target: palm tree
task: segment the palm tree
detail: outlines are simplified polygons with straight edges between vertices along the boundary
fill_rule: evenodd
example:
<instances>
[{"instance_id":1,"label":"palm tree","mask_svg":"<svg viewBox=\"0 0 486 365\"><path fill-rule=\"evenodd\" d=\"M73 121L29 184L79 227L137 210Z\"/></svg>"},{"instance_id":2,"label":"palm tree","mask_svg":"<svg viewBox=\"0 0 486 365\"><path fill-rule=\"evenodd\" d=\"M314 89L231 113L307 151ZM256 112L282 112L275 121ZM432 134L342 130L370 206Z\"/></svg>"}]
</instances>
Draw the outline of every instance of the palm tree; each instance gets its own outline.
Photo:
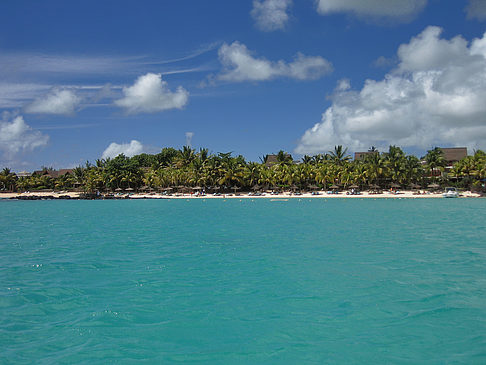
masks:
<instances>
[{"instance_id":1,"label":"palm tree","mask_svg":"<svg viewBox=\"0 0 486 365\"><path fill-rule=\"evenodd\" d=\"M419 159L415 156L409 155L410 156L406 156L404 164L405 168L405 175L407 184L415 183L415 184L419 182L419 180L421 180L423 176L423 168L421 164Z\"/></svg>"},{"instance_id":2,"label":"palm tree","mask_svg":"<svg viewBox=\"0 0 486 365\"><path fill-rule=\"evenodd\" d=\"M196 157L195 150L188 146L183 146L182 150L181 151L180 149L178 154L174 160L176 167L181 168L187 166L193 162L193 161Z\"/></svg>"},{"instance_id":3,"label":"palm tree","mask_svg":"<svg viewBox=\"0 0 486 365\"><path fill-rule=\"evenodd\" d=\"M264 155L260 157L259 156L260 161L262 164L266 164L268 160L269 156L267 153L266 155Z\"/></svg>"},{"instance_id":4,"label":"palm tree","mask_svg":"<svg viewBox=\"0 0 486 365\"><path fill-rule=\"evenodd\" d=\"M367 181L366 174L366 168L365 164L360 161L355 161L352 172L351 173L351 179L352 183L353 183L361 187L361 186L365 185Z\"/></svg>"},{"instance_id":5,"label":"palm tree","mask_svg":"<svg viewBox=\"0 0 486 365\"><path fill-rule=\"evenodd\" d=\"M73 175L75 183L81 186L84 185L85 174L85 170L83 167L79 166L73 169Z\"/></svg>"},{"instance_id":6,"label":"palm tree","mask_svg":"<svg viewBox=\"0 0 486 365\"><path fill-rule=\"evenodd\" d=\"M282 150L280 150L277 154L276 159L277 157L277 163L279 164L283 164L288 165L293 163L293 161L291 155L286 152Z\"/></svg>"},{"instance_id":7,"label":"palm tree","mask_svg":"<svg viewBox=\"0 0 486 365\"><path fill-rule=\"evenodd\" d=\"M364 162L366 167L366 176L369 182L379 185L381 181L382 181L386 171L386 165L384 160L378 153L374 153L365 156Z\"/></svg>"},{"instance_id":8,"label":"palm tree","mask_svg":"<svg viewBox=\"0 0 486 365\"><path fill-rule=\"evenodd\" d=\"M14 191L16 186L17 176L16 174L12 172L9 168L4 168L0 174L0 182L3 186L2 188L0 185L0 188L6 189L7 190Z\"/></svg>"},{"instance_id":9,"label":"palm tree","mask_svg":"<svg viewBox=\"0 0 486 365\"><path fill-rule=\"evenodd\" d=\"M265 164L259 164L255 162L250 162L245 168L243 173L244 177L244 185L247 187L251 187L258 184L261 179L261 177L265 168Z\"/></svg>"},{"instance_id":10,"label":"palm tree","mask_svg":"<svg viewBox=\"0 0 486 365\"><path fill-rule=\"evenodd\" d=\"M339 145L334 147L334 151L329 151L331 161L339 165L341 165L346 162L350 160L351 158L347 153L348 149L346 147L344 150L342 145Z\"/></svg>"},{"instance_id":11,"label":"palm tree","mask_svg":"<svg viewBox=\"0 0 486 365\"><path fill-rule=\"evenodd\" d=\"M236 163L229 163L222 166L221 177L218 181L219 185L225 185L231 186L235 185L240 186L242 181L242 177L244 176L243 169L243 165Z\"/></svg>"},{"instance_id":12,"label":"palm tree","mask_svg":"<svg viewBox=\"0 0 486 365\"><path fill-rule=\"evenodd\" d=\"M390 146L388 153L384 154L385 163L387 167L387 171L392 182L404 184L406 176L405 171L405 154L400 147L394 146Z\"/></svg>"},{"instance_id":13,"label":"palm tree","mask_svg":"<svg viewBox=\"0 0 486 365\"><path fill-rule=\"evenodd\" d=\"M427 153L425 157L424 158L428 167L431 176L434 176L435 171L443 171L444 168L446 164L446 162L444 158L444 153L442 149L438 147L434 147L433 149L427 151Z\"/></svg>"},{"instance_id":14,"label":"palm tree","mask_svg":"<svg viewBox=\"0 0 486 365\"><path fill-rule=\"evenodd\" d=\"M208 159L209 154L209 150L206 148L200 148L199 152L197 154L197 159L202 163L200 164L204 164Z\"/></svg>"},{"instance_id":15,"label":"palm tree","mask_svg":"<svg viewBox=\"0 0 486 365\"><path fill-rule=\"evenodd\" d=\"M295 165L292 172L293 178L294 183L300 187L301 189L305 189L306 188L310 185L312 181L315 181L315 176L313 167L309 164L298 164L300 165Z\"/></svg>"},{"instance_id":16,"label":"palm tree","mask_svg":"<svg viewBox=\"0 0 486 365\"><path fill-rule=\"evenodd\" d=\"M313 162L313 158L311 156L305 155L302 158L302 163L307 164L311 163Z\"/></svg>"},{"instance_id":17,"label":"palm tree","mask_svg":"<svg viewBox=\"0 0 486 365\"><path fill-rule=\"evenodd\" d=\"M312 157L312 162L317 165L318 164L325 162L330 160L330 155L328 154L318 154L313 156Z\"/></svg>"}]
</instances>

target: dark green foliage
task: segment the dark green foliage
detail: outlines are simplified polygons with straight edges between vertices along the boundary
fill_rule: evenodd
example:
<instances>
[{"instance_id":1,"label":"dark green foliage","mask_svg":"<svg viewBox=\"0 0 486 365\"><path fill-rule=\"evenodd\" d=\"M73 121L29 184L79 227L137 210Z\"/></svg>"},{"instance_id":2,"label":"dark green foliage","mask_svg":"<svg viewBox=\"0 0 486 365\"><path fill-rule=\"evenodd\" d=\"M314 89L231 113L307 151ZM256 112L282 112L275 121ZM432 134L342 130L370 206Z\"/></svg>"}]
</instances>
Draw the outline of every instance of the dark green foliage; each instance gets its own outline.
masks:
<instances>
[{"instance_id":1,"label":"dark green foliage","mask_svg":"<svg viewBox=\"0 0 486 365\"><path fill-rule=\"evenodd\" d=\"M72 173L54 178L47 174L19 178L6 167L0 174L0 190L68 189L77 188L87 192L148 189L162 189L168 187L191 187L198 186L209 190L215 187L228 191L235 187L249 190L256 186L272 189L282 188L305 189L312 187L329 188L332 184L344 188L355 184L363 189L376 185L381 188L388 188L392 186L409 187L415 184L424 187L433 182L478 190L483 188L486 175L486 154L480 150L458 162L450 169L445 170L445 162L442 151L437 147L429 151L422 161L414 156L405 154L402 149L396 146L390 146L387 152L381 154L374 148L362 160L351 161L346 148L337 145L329 154L319 154L312 156L304 156L301 163L294 163L290 154L282 150L273 158L275 162L267 164L269 154L261 158L261 163L247 162L242 155L233 156L231 152L212 154L206 149L195 150L185 145L181 150L165 147L160 153L152 155L144 153L130 158L122 154L112 159L98 160L73 169Z\"/></svg>"}]
</instances>

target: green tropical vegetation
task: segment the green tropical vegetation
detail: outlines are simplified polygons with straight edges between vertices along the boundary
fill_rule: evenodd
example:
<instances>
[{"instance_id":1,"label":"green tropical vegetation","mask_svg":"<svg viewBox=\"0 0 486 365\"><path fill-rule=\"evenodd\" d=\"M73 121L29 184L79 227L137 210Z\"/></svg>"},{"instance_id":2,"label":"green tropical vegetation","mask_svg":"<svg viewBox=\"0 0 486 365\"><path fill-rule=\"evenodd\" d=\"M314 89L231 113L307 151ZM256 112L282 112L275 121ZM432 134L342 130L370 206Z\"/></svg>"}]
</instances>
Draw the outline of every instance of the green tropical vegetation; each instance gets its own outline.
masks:
<instances>
[{"instance_id":1,"label":"green tropical vegetation","mask_svg":"<svg viewBox=\"0 0 486 365\"><path fill-rule=\"evenodd\" d=\"M19 177L8 168L4 168L0 173L0 189L4 191L24 191L48 189L65 190L78 190L88 193L126 191L167 191L187 189L213 191L247 191L263 189L284 190L302 190L339 188L346 189L353 187L360 189L417 188L425 188L433 184L453 186L476 190L484 189L486 178L486 153L480 150L456 163L448 170L441 148L432 148L420 159L412 155L406 155L400 147L390 146L388 151L381 153L373 146L363 158L352 160L344 146L336 146L330 153L303 157L301 161L294 162L290 154L280 150L276 155L267 155L262 157L260 162L247 162L243 156L234 156L230 153L211 153L206 149L193 149L185 145L182 149L164 148L157 154L140 154L129 158L122 154L114 158L100 159L75 168L64 174L55 177L47 167L32 176Z\"/></svg>"}]
</instances>

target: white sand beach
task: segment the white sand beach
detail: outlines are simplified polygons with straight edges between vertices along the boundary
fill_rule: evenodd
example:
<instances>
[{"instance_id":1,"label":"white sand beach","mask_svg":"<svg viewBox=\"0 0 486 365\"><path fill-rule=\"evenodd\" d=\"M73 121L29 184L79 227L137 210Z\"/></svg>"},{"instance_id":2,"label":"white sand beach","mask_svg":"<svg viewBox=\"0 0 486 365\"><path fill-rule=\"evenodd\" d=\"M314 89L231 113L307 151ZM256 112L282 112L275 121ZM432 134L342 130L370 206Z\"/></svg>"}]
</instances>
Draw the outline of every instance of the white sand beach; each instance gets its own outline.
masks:
<instances>
[{"instance_id":1,"label":"white sand beach","mask_svg":"<svg viewBox=\"0 0 486 365\"><path fill-rule=\"evenodd\" d=\"M58 191L50 191L52 192L46 191L39 192L31 191L33 192L0 192L0 199L13 199L23 197L37 197L46 198L50 197L59 198L68 196L71 198L79 198L82 193L78 192Z\"/></svg>"},{"instance_id":2,"label":"white sand beach","mask_svg":"<svg viewBox=\"0 0 486 365\"><path fill-rule=\"evenodd\" d=\"M286 192L275 194L268 192L263 193L260 195L255 195L246 193L232 194L234 193L213 195L213 194L202 195L185 193L186 194L176 194L168 195L156 193L148 194L141 194L137 193L131 194L120 194L116 196L119 198L127 197L131 199L249 199L297 199L301 198L324 199L347 198L345 199L380 198L401 199L442 198L442 191L438 192L432 192L421 190L417 191L401 191L396 193L388 191L380 193L371 193L367 191L362 192L358 195L349 195L345 192L341 192L333 194L322 191L318 192L318 195L310 193L297 194ZM0 199L19 199L31 197L47 198L60 198L68 196L74 199L82 197L82 193L78 192L55 191L49 192L44 191L38 192L7 193L5 192L0 193ZM469 191L460 192L460 197L469 198L477 198L482 196L480 194Z\"/></svg>"},{"instance_id":3,"label":"white sand beach","mask_svg":"<svg viewBox=\"0 0 486 365\"><path fill-rule=\"evenodd\" d=\"M151 195L145 194L134 194L129 197L141 199L146 198L190 199L249 199L280 199L317 198L315 199L342 198L356 199L365 198L390 198L394 199L407 198L411 199L422 198L442 198L442 191L438 192L426 192L422 190L420 194L416 191L401 191L397 193L385 192L377 194L368 192L369 191L362 192L358 195L349 195L345 192L341 192L336 194L332 194L322 191L317 195L310 193L295 194L287 192L276 194L272 194L271 192L263 193L260 195L251 195L247 193L233 194L234 193L213 195L214 194L200 195L187 193L187 194L168 195L158 194ZM460 192L460 197L470 198L474 197L475 198L481 197L480 194L469 191Z\"/></svg>"}]
</instances>

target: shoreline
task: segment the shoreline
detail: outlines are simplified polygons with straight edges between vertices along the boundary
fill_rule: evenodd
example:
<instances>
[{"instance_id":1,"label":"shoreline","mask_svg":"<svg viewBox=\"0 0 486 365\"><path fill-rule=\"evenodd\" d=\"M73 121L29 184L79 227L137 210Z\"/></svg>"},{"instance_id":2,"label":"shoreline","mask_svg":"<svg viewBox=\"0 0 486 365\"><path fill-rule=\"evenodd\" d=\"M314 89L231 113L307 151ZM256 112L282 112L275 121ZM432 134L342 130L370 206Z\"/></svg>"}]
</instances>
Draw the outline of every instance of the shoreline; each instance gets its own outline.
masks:
<instances>
[{"instance_id":1,"label":"shoreline","mask_svg":"<svg viewBox=\"0 0 486 365\"><path fill-rule=\"evenodd\" d=\"M206 195L190 194L165 195L160 193L150 194L123 194L107 197L94 197L90 196L86 197L83 193L75 192L48 192L0 193L0 200L74 200L110 200L131 199L135 200L148 199L164 199L168 200L173 199L273 199L277 200L286 199L300 199L304 198L319 199L337 199L341 198L348 199L356 199L363 198L368 199L373 198L402 199L419 199L442 198L442 192L428 192L420 194L413 191L405 191L397 193L393 193L389 191L377 194L367 192L363 192L358 195L347 195L345 191L337 194L330 194L320 191L318 196L311 193L303 193L299 195L286 192L278 194L264 193L261 195L238 194L236 195L232 193L216 195L210 194ZM467 191L459 193L461 198L482 198L482 194Z\"/></svg>"}]
</instances>

